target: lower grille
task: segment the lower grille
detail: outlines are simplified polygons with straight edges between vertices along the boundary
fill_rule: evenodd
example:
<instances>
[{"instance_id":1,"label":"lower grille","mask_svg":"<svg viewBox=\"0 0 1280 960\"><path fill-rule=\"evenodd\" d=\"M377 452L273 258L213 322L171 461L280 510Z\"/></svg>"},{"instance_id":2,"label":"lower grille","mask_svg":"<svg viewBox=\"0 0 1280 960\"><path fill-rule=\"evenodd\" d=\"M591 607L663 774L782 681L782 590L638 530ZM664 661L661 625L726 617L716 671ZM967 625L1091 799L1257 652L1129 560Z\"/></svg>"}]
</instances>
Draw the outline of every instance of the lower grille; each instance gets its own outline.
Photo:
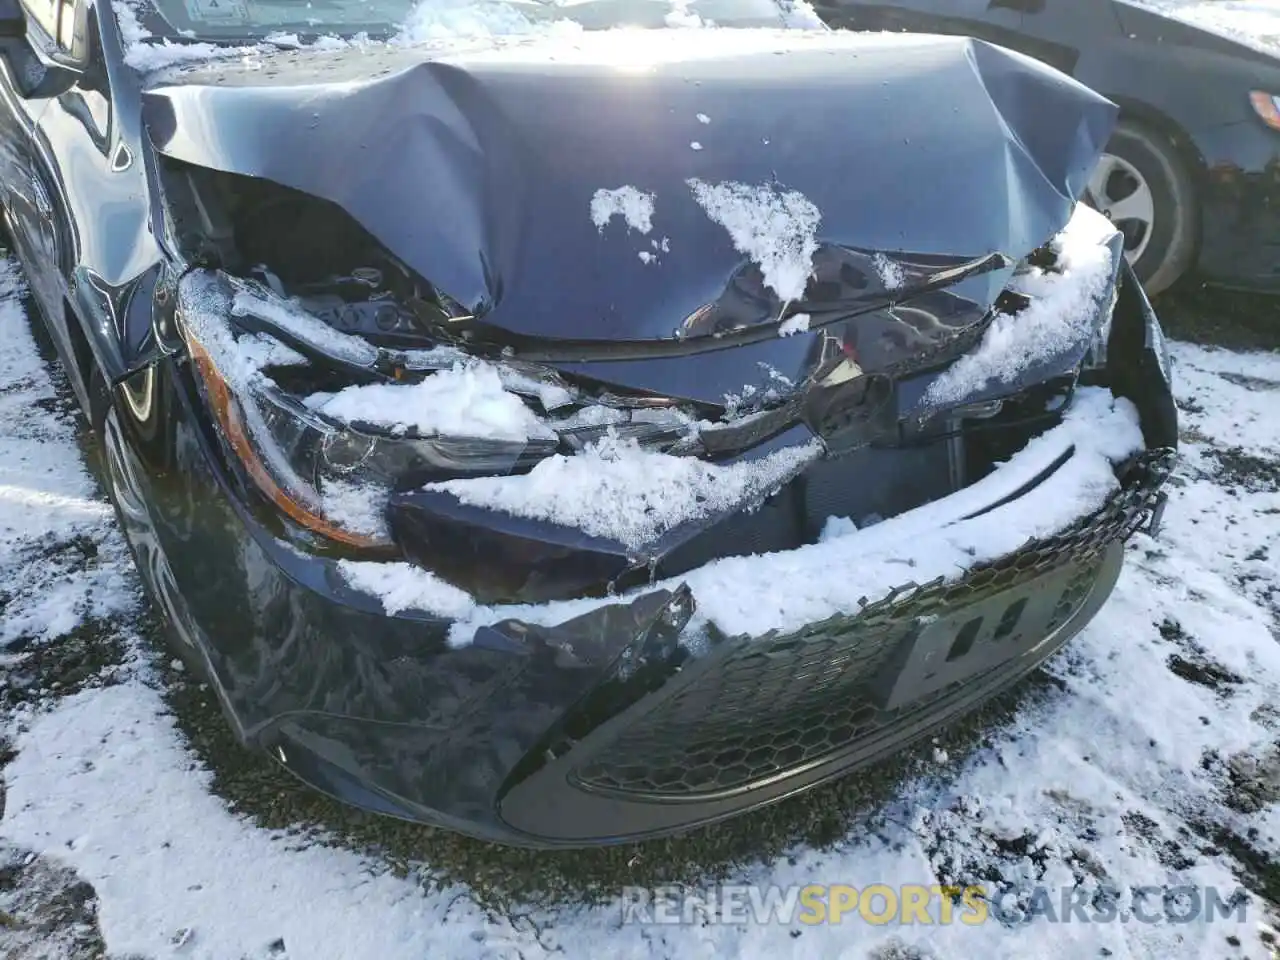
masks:
<instances>
[{"instance_id":1,"label":"lower grille","mask_svg":"<svg viewBox=\"0 0 1280 960\"><path fill-rule=\"evenodd\" d=\"M974 642L997 643L1016 631L1027 607L1026 588L1048 578L1057 594L1034 628L1042 637L1059 629L1084 604L1109 545L1130 535L1143 521L1172 462L1172 455L1156 454L1139 461L1126 476L1131 481L1105 508L1056 537L1030 542L1013 554L973 569L962 579L907 586L851 615L839 616L792 633L725 639L713 669L703 670L692 682L679 686L570 775L576 785L586 790L657 799L696 798L741 790L822 760L852 743L905 726L962 686L982 685L1003 663L898 706L885 707L884 686L891 684L896 656L913 642L923 623L985 604L985 616L962 623L946 659L966 655ZM1004 593L1012 593L1007 604L999 602Z\"/></svg>"}]
</instances>

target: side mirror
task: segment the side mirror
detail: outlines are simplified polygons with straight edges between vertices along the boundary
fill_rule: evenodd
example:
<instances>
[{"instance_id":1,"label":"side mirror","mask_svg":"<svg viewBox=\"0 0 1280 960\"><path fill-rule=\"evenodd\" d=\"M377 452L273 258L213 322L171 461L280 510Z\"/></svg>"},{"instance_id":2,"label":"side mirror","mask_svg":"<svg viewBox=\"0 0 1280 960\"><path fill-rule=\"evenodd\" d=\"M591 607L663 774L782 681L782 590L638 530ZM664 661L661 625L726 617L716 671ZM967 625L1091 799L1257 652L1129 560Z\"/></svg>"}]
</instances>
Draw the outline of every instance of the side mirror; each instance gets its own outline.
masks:
<instances>
[{"instance_id":1,"label":"side mirror","mask_svg":"<svg viewBox=\"0 0 1280 960\"><path fill-rule=\"evenodd\" d=\"M0 38L22 38L26 36L27 27L24 9L19 0L0 0Z\"/></svg>"}]
</instances>

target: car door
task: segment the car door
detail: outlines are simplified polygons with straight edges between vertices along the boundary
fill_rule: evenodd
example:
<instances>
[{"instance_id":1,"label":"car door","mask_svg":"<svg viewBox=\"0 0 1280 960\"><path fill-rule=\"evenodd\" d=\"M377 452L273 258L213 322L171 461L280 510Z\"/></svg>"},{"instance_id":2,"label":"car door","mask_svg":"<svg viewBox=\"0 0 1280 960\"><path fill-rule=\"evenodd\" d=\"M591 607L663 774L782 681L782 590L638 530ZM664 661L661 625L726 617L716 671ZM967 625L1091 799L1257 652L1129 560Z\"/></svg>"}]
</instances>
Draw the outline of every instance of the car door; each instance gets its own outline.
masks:
<instances>
[{"instance_id":1,"label":"car door","mask_svg":"<svg viewBox=\"0 0 1280 960\"><path fill-rule=\"evenodd\" d=\"M26 64L27 74L15 70L13 99L23 127L22 197L14 198L14 220L20 222L23 267L83 403L87 398L86 385L77 381L76 368L86 368L90 356L110 383L151 363L159 352L152 335L151 304L162 261L151 225L148 181L141 153L138 79L123 63L114 21L104 24L98 18L111 16L109 3L93 6L92 0L21 0L32 5L50 1L58 6L43 16L38 34L33 24L28 46L34 62ZM24 75L36 79L23 85Z\"/></svg>"},{"instance_id":2,"label":"car door","mask_svg":"<svg viewBox=\"0 0 1280 960\"><path fill-rule=\"evenodd\" d=\"M1036 0L1035 9L1027 7L1022 29L1026 37L1025 45L1016 49L1049 63L1066 74L1077 75L1081 62L1097 55L1099 51L1123 39L1122 31L1113 0Z\"/></svg>"},{"instance_id":3,"label":"car door","mask_svg":"<svg viewBox=\"0 0 1280 960\"><path fill-rule=\"evenodd\" d=\"M869 0L818 0L814 7L834 26L869 31L936 33L977 37L1008 45L1008 38L1020 32L1026 7L1034 8L1046 0L892 0L888 2Z\"/></svg>"},{"instance_id":4,"label":"car door","mask_svg":"<svg viewBox=\"0 0 1280 960\"><path fill-rule=\"evenodd\" d=\"M50 283L46 236L53 205L44 179L37 176L34 158L34 135L41 112L48 108L48 99L34 95L39 92L41 61L37 49L51 47L57 28L58 0L14 0L3 5L7 24L13 25L0 57L0 195L7 227L17 255L22 264L31 293L43 311L54 301L56 285Z\"/></svg>"},{"instance_id":5,"label":"car door","mask_svg":"<svg viewBox=\"0 0 1280 960\"><path fill-rule=\"evenodd\" d=\"M1011 49L1042 61L1067 74L1073 74L1081 57L1081 44L1111 36L1118 28L1110 0L888 0L818 0L818 11L834 26L863 30L924 32L971 36Z\"/></svg>"}]
</instances>

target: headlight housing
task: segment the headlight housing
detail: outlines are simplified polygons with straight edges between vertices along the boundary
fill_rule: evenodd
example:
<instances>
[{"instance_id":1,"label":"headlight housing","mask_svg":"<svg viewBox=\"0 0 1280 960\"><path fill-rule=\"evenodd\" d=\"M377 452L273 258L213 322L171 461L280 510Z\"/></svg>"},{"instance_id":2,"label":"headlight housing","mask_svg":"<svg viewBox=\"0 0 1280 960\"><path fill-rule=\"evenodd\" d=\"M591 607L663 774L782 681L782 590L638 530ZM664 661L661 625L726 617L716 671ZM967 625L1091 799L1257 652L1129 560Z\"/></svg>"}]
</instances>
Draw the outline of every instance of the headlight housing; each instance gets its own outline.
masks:
<instances>
[{"instance_id":1,"label":"headlight housing","mask_svg":"<svg viewBox=\"0 0 1280 960\"><path fill-rule=\"evenodd\" d=\"M555 452L576 450L610 432L652 448L668 449L688 439L696 420L663 398L621 397L587 398L551 371L523 363L481 361L455 349L389 350L335 329L260 284L207 270L194 270L179 283L177 320L203 394L227 447L257 489L287 517L310 534L353 549L382 550L392 547L382 512L391 491L431 481L522 472ZM415 422L413 411L400 410L407 395L372 397L380 390L406 391L415 386L434 390L433 401L447 400L454 390L465 394L453 403L459 415L440 422ZM335 390L318 389L310 371L341 385ZM315 371L309 360L323 356L325 371ZM485 418L484 404L499 406ZM301 386L289 385L291 372Z\"/></svg>"}]
</instances>

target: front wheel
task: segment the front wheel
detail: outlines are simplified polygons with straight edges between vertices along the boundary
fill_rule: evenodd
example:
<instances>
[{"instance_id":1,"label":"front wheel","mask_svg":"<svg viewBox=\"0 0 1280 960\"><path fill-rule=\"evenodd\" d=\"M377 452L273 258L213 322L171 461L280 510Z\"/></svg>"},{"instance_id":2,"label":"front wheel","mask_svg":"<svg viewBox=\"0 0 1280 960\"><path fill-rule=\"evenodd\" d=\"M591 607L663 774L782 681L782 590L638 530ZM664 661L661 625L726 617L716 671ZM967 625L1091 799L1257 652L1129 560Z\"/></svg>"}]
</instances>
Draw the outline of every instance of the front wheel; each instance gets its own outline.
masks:
<instances>
[{"instance_id":1,"label":"front wheel","mask_svg":"<svg viewBox=\"0 0 1280 960\"><path fill-rule=\"evenodd\" d=\"M1133 120L1121 120L1088 185L1100 212L1109 217L1125 237L1125 254L1148 294L1153 296L1169 288L1191 266L1198 240L1200 217L1194 183L1185 162L1169 137Z\"/></svg>"},{"instance_id":2,"label":"front wheel","mask_svg":"<svg viewBox=\"0 0 1280 960\"><path fill-rule=\"evenodd\" d=\"M135 378L135 384L117 386L114 395L96 369L92 378L92 420L101 446L104 480L143 585L145 593L159 617L172 649L188 664L197 679L208 682L212 674L192 640L194 636L189 615L158 536L151 513L152 479L130 440L130 432L149 438L160 429L162 412L158 405L155 371L152 367Z\"/></svg>"}]
</instances>

